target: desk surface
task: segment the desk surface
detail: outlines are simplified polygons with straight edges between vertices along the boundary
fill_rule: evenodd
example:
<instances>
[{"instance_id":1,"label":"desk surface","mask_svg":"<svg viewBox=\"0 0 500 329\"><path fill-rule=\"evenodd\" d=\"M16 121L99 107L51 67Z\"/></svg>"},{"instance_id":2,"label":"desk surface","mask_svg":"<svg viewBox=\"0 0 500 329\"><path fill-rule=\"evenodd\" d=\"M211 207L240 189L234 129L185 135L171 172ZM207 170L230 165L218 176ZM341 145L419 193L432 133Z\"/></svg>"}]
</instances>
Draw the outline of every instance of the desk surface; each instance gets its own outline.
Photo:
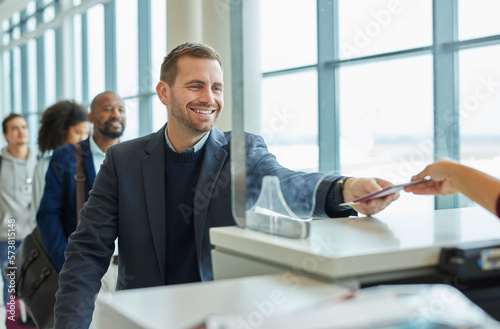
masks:
<instances>
[{"instance_id":1,"label":"desk surface","mask_svg":"<svg viewBox=\"0 0 500 329\"><path fill-rule=\"evenodd\" d=\"M317 220L312 221L310 238L302 240L289 239L236 227L211 228L210 233L211 243L215 245L216 251L279 266L283 268L295 269L331 279L342 278L434 266L438 264L440 250L442 246L479 241L500 240L500 219L480 207L473 207L426 212L418 212L380 215L372 217L363 217ZM221 265L214 261L214 268Z\"/></svg>"},{"instance_id":2,"label":"desk surface","mask_svg":"<svg viewBox=\"0 0 500 329\"><path fill-rule=\"evenodd\" d=\"M344 288L296 275L271 275L266 276L179 285L120 291L115 293L100 294L96 303L97 307L94 316L99 328L116 329L146 328L151 329L167 328L171 329L180 328L186 329L200 325L208 315L221 314L240 314L243 322L259 319L303 309L307 306L331 297L344 295L350 291Z\"/></svg>"}]
</instances>

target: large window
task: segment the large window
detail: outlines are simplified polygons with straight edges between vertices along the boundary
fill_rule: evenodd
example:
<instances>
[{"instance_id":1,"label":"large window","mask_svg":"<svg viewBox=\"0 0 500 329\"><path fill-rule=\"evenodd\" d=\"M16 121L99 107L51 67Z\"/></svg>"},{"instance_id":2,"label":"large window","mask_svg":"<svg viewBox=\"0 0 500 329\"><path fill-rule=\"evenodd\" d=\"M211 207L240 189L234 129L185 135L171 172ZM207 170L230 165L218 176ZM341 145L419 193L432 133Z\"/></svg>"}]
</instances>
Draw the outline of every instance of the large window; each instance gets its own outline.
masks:
<instances>
[{"instance_id":1,"label":"large window","mask_svg":"<svg viewBox=\"0 0 500 329\"><path fill-rule=\"evenodd\" d=\"M500 10L500 2L493 0L458 0L459 38L460 40L480 38L488 36L499 35L500 33L500 25L498 22L498 14Z\"/></svg>"},{"instance_id":2,"label":"large window","mask_svg":"<svg viewBox=\"0 0 500 329\"><path fill-rule=\"evenodd\" d=\"M25 114L30 125L31 145L35 147L40 115L44 109L61 99L73 99L87 106L97 94L112 89L125 99L128 119L124 136L125 140L149 133L163 125L166 120L166 111L156 103L155 83L159 76L159 66L166 53L166 0L132 0L92 1L76 0L63 2L56 0L37 0L28 2L26 8L1 22L1 42L0 46L2 90L2 114L6 115L11 111ZM63 68L63 62L72 64Z\"/></svg>"},{"instance_id":3,"label":"large window","mask_svg":"<svg viewBox=\"0 0 500 329\"><path fill-rule=\"evenodd\" d=\"M342 67L339 70L340 146L340 173L347 176L366 177L376 176L390 181L396 184L406 182L426 164L433 161L432 129L433 125L432 94L432 59L430 55L424 55ZM415 202L415 206L419 208L432 207L432 198L412 197L402 193L401 200L391 206L391 210L408 208L407 202Z\"/></svg>"},{"instance_id":4,"label":"large window","mask_svg":"<svg viewBox=\"0 0 500 329\"><path fill-rule=\"evenodd\" d=\"M86 17L87 17L87 47L87 52L86 57L88 60L88 98L83 101L89 101L98 94L108 89L106 83L105 51L104 28L104 5L96 5L88 10Z\"/></svg>"},{"instance_id":5,"label":"large window","mask_svg":"<svg viewBox=\"0 0 500 329\"><path fill-rule=\"evenodd\" d=\"M262 96L261 131L271 150L285 166L298 170L332 172L353 176L376 176L398 183L407 181L427 164L442 156L452 157L500 178L500 131L497 124L500 120L500 26L495 14L500 11L500 2L493 0L398 0L335 0L299 1L261 0ZM466 198L417 197L402 193L400 200L385 211L392 212L462 206L471 204ZM287 111L287 124L274 129L276 110Z\"/></svg>"},{"instance_id":6,"label":"large window","mask_svg":"<svg viewBox=\"0 0 500 329\"><path fill-rule=\"evenodd\" d=\"M261 16L262 68L264 75L262 82L262 112L260 116L260 133L266 141L271 152L275 154L281 163L291 169L306 171L318 171L318 147L317 142L318 136L317 79L317 48L316 31L317 23L315 2L298 0L273 0L261 2L260 12ZM276 13L282 12L286 6L286 15L280 15L280 19L276 20ZM296 156L298 151L302 154L299 160Z\"/></svg>"},{"instance_id":7,"label":"large window","mask_svg":"<svg viewBox=\"0 0 500 329\"><path fill-rule=\"evenodd\" d=\"M432 9L430 0L421 0L417 1L409 0L390 1L386 0L360 0L356 1L338 0L339 51L339 58L345 59L385 53L413 48L428 46L432 43Z\"/></svg>"}]
</instances>

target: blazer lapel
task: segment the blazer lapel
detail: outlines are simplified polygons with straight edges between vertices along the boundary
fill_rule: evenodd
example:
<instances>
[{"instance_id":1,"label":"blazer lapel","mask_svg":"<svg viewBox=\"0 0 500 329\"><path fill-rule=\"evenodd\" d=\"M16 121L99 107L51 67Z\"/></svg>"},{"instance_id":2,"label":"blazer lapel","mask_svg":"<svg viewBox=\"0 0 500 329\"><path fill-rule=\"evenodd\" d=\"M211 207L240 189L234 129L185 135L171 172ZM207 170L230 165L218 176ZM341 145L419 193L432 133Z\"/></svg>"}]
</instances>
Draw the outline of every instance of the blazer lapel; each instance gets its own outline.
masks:
<instances>
[{"instance_id":1,"label":"blazer lapel","mask_svg":"<svg viewBox=\"0 0 500 329\"><path fill-rule=\"evenodd\" d=\"M142 171L147 209L148 217L154 246L162 277L165 278L165 274L166 242L165 243L166 232L165 213L166 215L165 202L165 163L164 136L165 126L154 135L146 147L145 151L148 155L142 160Z\"/></svg>"},{"instance_id":2,"label":"blazer lapel","mask_svg":"<svg viewBox=\"0 0 500 329\"><path fill-rule=\"evenodd\" d=\"M220 131L215 128L211 130L211 134L207 141L204 158L195 192L194 205L195 209L194 214L194 229L197 253L199 264L201 264L202 246L203 235L206 223L206 218L208 209L209 201L212 195L215 185L226 159L228 153L221 147L227 144L226 139Z\"/></svg>"}]
</instances>

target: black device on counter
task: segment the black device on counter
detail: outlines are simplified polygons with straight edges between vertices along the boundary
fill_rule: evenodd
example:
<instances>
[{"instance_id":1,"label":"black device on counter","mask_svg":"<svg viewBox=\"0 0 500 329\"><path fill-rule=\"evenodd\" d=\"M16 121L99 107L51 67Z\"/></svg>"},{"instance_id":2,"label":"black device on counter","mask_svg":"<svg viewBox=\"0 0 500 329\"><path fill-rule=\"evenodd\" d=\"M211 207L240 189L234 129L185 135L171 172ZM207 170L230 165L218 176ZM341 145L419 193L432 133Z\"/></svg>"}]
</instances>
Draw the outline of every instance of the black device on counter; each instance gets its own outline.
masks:
<instances>
[{"instance_id":1,"label":"black device on counter","mask_svg":"<svg viewBox=\"0 0 500 329\"><path fill-rule=\"evenodd\" d=\"M468 280L500 276L500 240L492 240L494 241L478 242L464 243L453 246L442 248L438 268L441 273L453 275L462 280Z\"/></svg>"}]
</instances>

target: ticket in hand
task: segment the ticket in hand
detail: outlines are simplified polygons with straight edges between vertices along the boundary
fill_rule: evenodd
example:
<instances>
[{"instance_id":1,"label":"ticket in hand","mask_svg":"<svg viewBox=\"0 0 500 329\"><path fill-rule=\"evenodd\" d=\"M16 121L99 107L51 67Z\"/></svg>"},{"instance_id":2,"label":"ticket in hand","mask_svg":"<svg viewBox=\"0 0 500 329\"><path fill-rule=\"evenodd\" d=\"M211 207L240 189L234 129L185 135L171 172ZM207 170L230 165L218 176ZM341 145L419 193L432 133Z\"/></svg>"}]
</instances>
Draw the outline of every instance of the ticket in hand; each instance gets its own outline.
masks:
<instances>
[{"instance_id":1,"label":"ticket in hand","mask_svg":"<svg viewBox=\"0 0 500 329\"><path fill-rule=\"evenodd\" d=\"M358 204L364 201L368 201L374 199L382 198L389 195L396 193L402 190L407 186L416 185L428 181L428 179L421 179L423 180L418 180L407 183L396 185L391 186L365 195L361 197L357 198L350 202L346 202L339 205L340 206L350 206Z\"/></svg>"}]
</instances>

